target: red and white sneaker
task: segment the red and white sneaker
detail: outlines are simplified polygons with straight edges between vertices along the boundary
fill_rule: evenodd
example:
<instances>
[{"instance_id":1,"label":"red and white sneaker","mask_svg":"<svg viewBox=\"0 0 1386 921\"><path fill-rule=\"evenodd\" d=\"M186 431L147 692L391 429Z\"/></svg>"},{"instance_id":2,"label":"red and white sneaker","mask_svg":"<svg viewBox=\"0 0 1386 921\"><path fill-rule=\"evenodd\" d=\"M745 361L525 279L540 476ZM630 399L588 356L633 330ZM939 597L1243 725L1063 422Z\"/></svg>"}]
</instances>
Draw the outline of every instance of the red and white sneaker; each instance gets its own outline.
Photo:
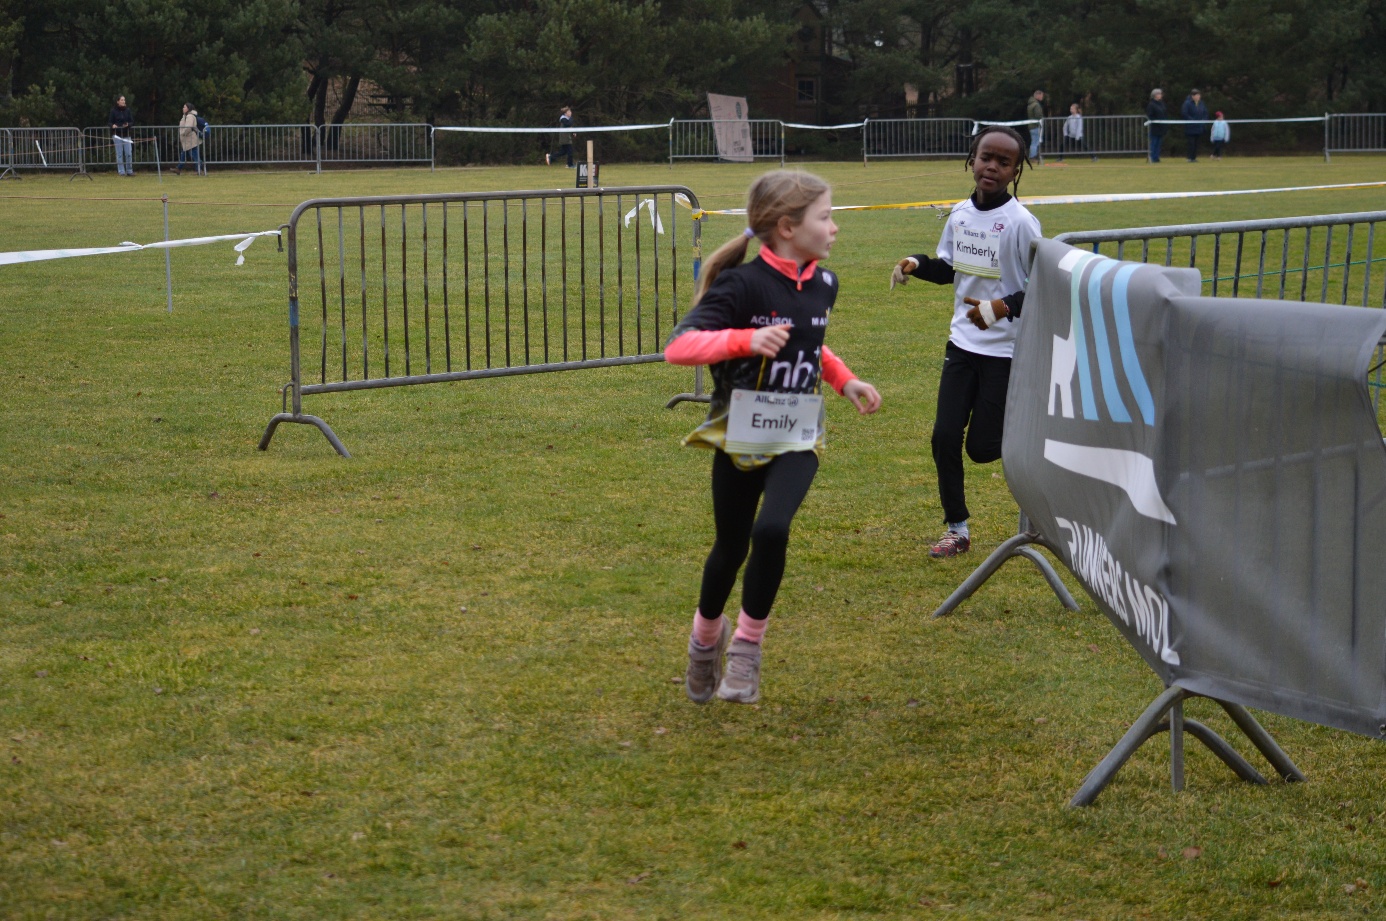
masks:
<instances>
[{"instance_id":1,"label":"red and white sneaker","mask_svg":"<svg viewBox=\"0 0 1386 921\"><path fill-rule=\"evenodd\" d=\"M970 537L950 530L930 548L930 556L934 558L943 558L955 556L970 551Z\"/></svg>"}]
</instances>

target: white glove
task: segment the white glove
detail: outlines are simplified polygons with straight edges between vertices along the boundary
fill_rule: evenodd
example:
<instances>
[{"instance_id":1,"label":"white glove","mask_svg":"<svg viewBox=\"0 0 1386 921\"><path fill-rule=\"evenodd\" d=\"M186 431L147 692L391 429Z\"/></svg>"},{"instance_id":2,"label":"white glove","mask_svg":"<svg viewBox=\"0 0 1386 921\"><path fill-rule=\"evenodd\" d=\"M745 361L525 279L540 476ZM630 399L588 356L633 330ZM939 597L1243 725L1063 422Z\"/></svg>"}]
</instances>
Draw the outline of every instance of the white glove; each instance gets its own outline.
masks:
<instances>
[{"instance_id":1,"label":"white glove","mask_svg":"<svg viewBox=\"0 0 1386 921\"><path fill-rule=\"evenodd\" d=\"M892 268L890 289L893 290L896 285L903 285L907 283L910 277L909 273L913 272L918 266L917 261L911 257L904 257Z\"/></svg>"}]
</instances>

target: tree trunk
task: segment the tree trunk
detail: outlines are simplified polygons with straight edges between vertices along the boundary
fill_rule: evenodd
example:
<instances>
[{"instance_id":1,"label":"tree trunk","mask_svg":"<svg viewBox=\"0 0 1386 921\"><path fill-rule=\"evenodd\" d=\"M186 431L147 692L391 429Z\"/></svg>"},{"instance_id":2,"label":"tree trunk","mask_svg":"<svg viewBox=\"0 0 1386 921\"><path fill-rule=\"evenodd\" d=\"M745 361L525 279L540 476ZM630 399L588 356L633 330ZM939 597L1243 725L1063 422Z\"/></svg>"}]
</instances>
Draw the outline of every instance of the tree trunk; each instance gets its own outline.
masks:
<instances>
[{"instance_id":1,"label":"tree trunk","mask_svg":"<svg viewBox=\"0 0 1386 921\"><path fill-rule=\"evenodd\" d=\"M328 130L328 135L326 145L327 149L335 151L339 148L341 132L340 126L344 123L350 112L357 94L361 78L360 74L353 74L349 78L343 92L338 105L332 116L331 126Z\"/></svg>"},{"instance_id":2,"label":"tree trunk","mask_svg":"<svg viewBox=\"0 0 1386 921\"><path fill-rule=\"evenodd\" d=\"M312 123L317 126L323 126L325 119L325 110L328 85L328 80L324 78L318 81L317 89L314 99L313 106Z\"/></svg>"},{"instance_id":3,"label":"tree trunk","mask_svg":"<svg viewBox=\"0 0 1386 921\"><path fill-rule=\"evenodd\" d=\"M344 123L352 108L358 91L361 78L361 74L352 74L349 78L343 92L338 105L332 117L332 124L336 125Z\"/></svg>"},{"instance_id":4,"label":"tree trunk","mask_svg":"<svg viewBox=\"0 0 1386 921\"><path fill-rule=\"evenodd\" d=\"M976 82L975 63L972 50L973 42L971 33L969 29L962 29L959 33L959 47L957 59L955 63L955 85L957 96L964 97L974 95L976 91Z\"/></svg>"}]
</instances>

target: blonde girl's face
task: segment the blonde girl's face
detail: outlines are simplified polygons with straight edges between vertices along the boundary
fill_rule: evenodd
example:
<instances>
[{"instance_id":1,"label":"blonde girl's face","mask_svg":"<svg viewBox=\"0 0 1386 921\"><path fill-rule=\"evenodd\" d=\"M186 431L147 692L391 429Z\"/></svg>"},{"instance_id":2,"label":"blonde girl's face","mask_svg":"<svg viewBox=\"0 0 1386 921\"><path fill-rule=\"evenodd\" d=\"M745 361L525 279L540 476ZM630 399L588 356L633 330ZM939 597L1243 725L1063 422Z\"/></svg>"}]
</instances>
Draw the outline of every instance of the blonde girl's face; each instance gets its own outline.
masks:
<instances>
[{"instance_id":1,"label":"blonde girl's face","mask_svg":"<svg viewBox=\"0 0 1386 921\"><path fill-rule=\"evenodd\" d=\"M831 192L826 190L805 210L802 221L793 225L787 217L780 220L779 237L784 243L785 252L777 251L782 257L793 258L801 264L811 261L827 259L839 228L833 220Z\"/></svg>"}]
</instances>

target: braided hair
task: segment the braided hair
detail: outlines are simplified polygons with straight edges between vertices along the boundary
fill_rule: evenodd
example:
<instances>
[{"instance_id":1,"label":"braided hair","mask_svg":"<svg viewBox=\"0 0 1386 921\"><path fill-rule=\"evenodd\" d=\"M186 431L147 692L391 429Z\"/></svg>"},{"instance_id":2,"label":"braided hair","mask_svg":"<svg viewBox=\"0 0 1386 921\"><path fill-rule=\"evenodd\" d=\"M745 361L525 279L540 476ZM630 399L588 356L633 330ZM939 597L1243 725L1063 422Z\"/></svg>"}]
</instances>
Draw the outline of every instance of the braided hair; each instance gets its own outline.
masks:
<instances>
[{"instance_id":1,"label":"braided hair","mask_svg":"<svg viewBox=\"0 0 1386 921\"><path fill-rule=\"evenodd\" d=\"M998 125L986 125L979 130L973 139L965 164L965 170L971 171L982 139L989 134L1000 133L1014 140L1020 155L1020 159L1017 165L1016 176L1011 185L1013 196L1018 198L1018 189L1025 166L1029 163L1025 141L1013 127Z\"/></svg>"}]
</instances>

